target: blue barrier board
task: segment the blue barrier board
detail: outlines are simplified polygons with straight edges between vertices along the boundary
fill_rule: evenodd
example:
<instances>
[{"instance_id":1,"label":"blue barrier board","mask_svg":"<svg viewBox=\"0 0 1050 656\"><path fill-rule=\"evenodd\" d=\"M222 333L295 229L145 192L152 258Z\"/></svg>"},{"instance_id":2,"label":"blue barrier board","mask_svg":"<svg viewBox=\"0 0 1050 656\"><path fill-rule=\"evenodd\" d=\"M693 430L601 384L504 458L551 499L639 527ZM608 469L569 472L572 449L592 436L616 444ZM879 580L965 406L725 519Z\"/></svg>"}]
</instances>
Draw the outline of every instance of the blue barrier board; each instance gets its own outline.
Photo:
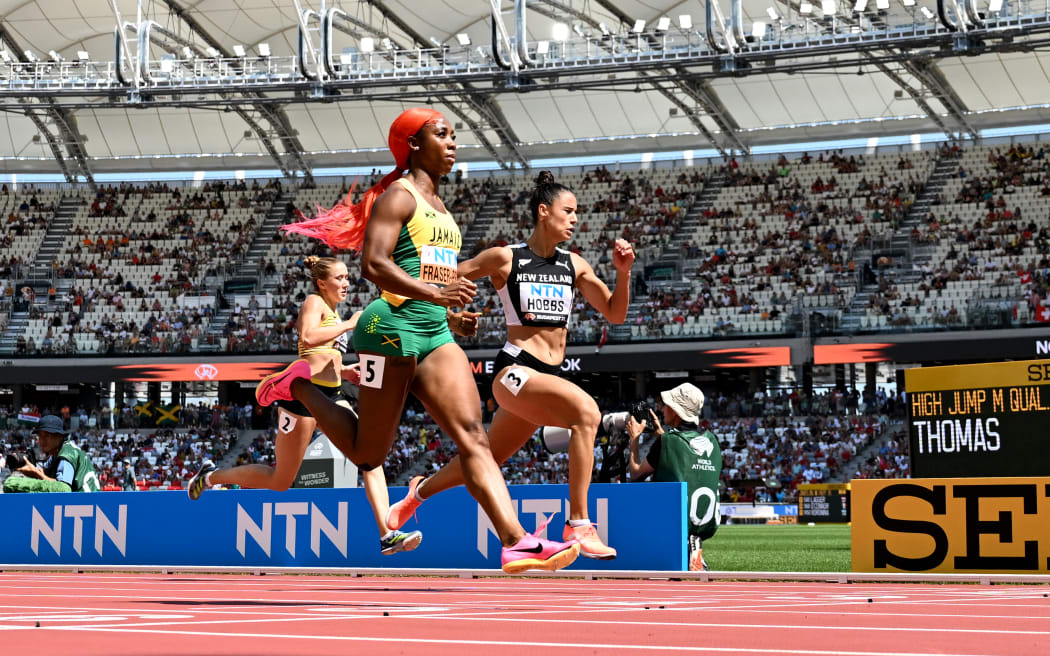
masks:
<instances>
[{"instance_id":1,"label":"blue barrier board","mask_svg":"<svg viewBox=\"0 0 1050 656\"><path fill-rule=\"evenodd\" d=\"M429 498L403 530L423 530L423 543L413 552L384 556L379 553L379 534L363 488L273 491L257 490L206 491L198 501L190 501L183 492L131 492L0 494L0 514L6 521L0 544L0 563L10 564L390 567L499 569L501 546L486 515L462 487ZM604 541L618 550L618 557L610 562L580 558L571 568L584 569L684 571L687 562L685 485L680 483L647 483L643 484L595 484L590 487L589 513ZM547 530L549 537L560 540L569 505L567 485L518 485L508 487L524 529L534 531L545 516L553 516ZM406 488L391 488L391 498L396 501L406 493Z\"/></svg>"}]
</instances>

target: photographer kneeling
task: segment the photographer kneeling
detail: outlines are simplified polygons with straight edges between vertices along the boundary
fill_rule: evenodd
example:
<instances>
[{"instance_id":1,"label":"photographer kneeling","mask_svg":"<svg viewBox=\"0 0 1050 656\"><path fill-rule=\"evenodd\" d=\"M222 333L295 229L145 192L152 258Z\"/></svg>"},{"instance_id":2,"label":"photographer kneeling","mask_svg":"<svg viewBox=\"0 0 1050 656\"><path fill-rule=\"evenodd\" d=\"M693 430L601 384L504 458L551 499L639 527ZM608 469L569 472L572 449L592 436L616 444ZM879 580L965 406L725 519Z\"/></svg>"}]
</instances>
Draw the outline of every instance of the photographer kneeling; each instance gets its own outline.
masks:
<instances>
[{"instance_id":1,"label":"photographer kneeling","mask_svg":"<svg viewBox=\"0 0 1050 656\"><path fill-rule=\"evenodd\" d=\"M708 570L707 565L702 556L702 541L715 535L720 521L718 490L722 461L718 438L710 431L698 432L699 413L705 400L702 391L690 383L684 383L672 389L660 393L663 424L669 426L666 432L655 412L649 411L654 424L654 433L657 438L652 444L644 461L639 458L639 438L648 424L630 415L626 420L626 428L630 441L630 457L628 467L631 481L639 481L653 473L653 482L685 482L688 494L689 566L690 571Z\"/></svg>"},{"instance_id":2,"label":"photographer kneeling","mask_svg":"<svg viewBox=\"0 0 1050 656\"><path fill-rule=\"evenodd\" d=\"M68 431L64 430L62 419L54 415L43 416L35 430L40 450L46 458L43 467L33 464L23 455L23 464L12 469L24 476L9 476L4 482L3 489L4 493L25 492L42 492L99 491L100 487L94 466L87 455L78 447L67 440Z\"/></svg>"}]
</instances>

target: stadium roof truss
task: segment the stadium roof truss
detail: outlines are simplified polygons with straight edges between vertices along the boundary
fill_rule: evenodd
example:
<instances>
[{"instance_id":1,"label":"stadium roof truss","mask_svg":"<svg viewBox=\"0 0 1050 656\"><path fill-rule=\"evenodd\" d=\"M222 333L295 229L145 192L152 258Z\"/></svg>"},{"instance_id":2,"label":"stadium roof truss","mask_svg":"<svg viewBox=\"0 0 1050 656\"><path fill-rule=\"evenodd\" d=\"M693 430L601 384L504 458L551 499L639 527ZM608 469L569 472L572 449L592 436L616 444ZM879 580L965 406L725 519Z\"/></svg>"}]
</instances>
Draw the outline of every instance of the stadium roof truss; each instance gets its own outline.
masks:
<instances>
[{"instance_id":1,"label":"stadium roof truss","mask_svg":"<svg viewBox=\"0 0 1050 656\"><path fill-rule=\"evenodd\" d=\"M278 168L285 174L309 177L315 167L386 163L385 132L391 118L408 105L430 103L460 125L461 161L494 160L509 169L542 157L711 148L724 155L749 152L756 145L935 131L973 139L983 128L1050 122L1050 15L1025 0L529 0L144 0L0 0L0 98L0 155L9 171L60 171L70 180L92 180L93 172L140 169Z\"/></svg>"}]
</instances>

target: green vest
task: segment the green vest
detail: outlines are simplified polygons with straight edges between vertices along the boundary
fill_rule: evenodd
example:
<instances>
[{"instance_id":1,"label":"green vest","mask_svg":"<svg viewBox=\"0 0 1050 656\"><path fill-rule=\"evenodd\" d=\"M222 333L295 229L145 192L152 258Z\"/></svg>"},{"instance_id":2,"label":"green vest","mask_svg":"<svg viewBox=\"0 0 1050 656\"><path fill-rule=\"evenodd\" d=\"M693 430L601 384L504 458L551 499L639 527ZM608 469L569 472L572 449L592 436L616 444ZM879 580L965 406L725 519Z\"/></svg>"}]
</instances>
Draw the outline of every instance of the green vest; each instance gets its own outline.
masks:
<instances>
[{"instance_id":1,"label":"green vest","mask_svg":"<svg viewBox=\"0 0 1050 656\"><path fill-rule=\"evenodd\" d=\"M57 470L58 460L63 459L71 463L74 469L74 478L71 491L77 492L81 491L90 492L100 491L101 489L94 466L89 457L78 447L67 440L62 446L53 465L54 471L49 471L48 475L53 477Z\"/></svg>"},{"instance_id":2,"label":"green vest","mask_svg":"<svg viewBox=\"0 0 1050 656\"><path fill-rule=\"evenodd\" d=\"M652 480L656 482L685 482L687 486L688 529L690 534L706 540L714 535L720 522L719 499L719 481L722 468L722 458L717 437L709 430L702 434L693 430L671 430L663 433L658 465Z\"/></svg>"}]
</instances>

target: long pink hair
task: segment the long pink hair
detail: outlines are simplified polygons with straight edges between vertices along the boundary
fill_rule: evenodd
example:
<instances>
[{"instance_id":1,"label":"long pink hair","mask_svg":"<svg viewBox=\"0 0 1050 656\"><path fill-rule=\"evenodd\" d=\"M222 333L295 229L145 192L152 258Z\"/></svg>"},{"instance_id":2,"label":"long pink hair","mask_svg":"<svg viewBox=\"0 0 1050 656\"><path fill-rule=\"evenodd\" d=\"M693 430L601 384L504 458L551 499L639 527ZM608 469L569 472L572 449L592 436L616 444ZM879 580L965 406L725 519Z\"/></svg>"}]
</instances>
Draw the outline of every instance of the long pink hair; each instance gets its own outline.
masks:
<instances>
[{"instance_id":1,"label":"long pink hair","mask_svg":"<svg viewBox=\"0 0 1050 656\"><path fill-rule=\"evenodd\" d=\"M365 232L374 202L393 182L402 177L402 172L407 168L410 152L408 138L418 133L424 125L434 122L443 116L440 112L427 108L411 108L399 115L391 125L388 137L388 146L395 159L395 168L365 193L357 204L353 204L352 198L356 185L352 186L346 197L329 210L317 205L318 213L315 218L309 219L299 210L294 211L300 221L280 226L282 230L321 240L333 249L360 251L363 244Z\"/></svg>"}]
</instances>

